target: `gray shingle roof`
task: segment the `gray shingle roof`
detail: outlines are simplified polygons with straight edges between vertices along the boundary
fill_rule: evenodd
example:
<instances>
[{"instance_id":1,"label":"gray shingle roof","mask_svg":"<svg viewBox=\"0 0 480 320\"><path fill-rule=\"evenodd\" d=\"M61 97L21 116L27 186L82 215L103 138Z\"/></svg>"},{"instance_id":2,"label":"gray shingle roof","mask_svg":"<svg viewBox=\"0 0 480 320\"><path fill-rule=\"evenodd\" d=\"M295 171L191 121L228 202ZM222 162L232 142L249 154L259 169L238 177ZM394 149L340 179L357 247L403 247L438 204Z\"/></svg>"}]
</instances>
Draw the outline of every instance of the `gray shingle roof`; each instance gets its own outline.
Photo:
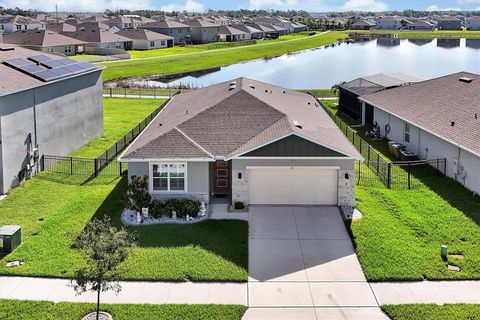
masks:
<instances>
[{"instance_id":1,"label":"gray shingle roof","mask_svg":"<svg viewBox=\"0 0 480 320\"><path fill-rule=\"evenodd\" d=\"M260 146L291 134L295 134L351 157L361 158L357 151L344 136L335 124L319 105L315 98L307 94L281 88L246 78L242 78L175 96L143 132L122 155L121 160L132 160L151 159L161 155L161 159L174 158L193 157L214 159L216 157L234 157ZM171 148L166 141L172 140L171 133L176 130L182 134L188 143L175 142ZM301 123L302 128L297 128L292 121ZM235 87L231 91L229 85L235 81ZM192 148L192 144L198 148Z\"/></svg>"},{"instance_id":2,"label":"gray shingle roof","mask_svg":"<svg viewBox=\"0 0 480 320\"><path fill-rule=\"evenodd\" d=\"M446 140L475 154L480 155L480 76L472 73L462 72L405 86L383 91L360 97L365 101L412 124ZM470 84L458 80L463 77L474 79Z\"/></svg>"}]
</instances>

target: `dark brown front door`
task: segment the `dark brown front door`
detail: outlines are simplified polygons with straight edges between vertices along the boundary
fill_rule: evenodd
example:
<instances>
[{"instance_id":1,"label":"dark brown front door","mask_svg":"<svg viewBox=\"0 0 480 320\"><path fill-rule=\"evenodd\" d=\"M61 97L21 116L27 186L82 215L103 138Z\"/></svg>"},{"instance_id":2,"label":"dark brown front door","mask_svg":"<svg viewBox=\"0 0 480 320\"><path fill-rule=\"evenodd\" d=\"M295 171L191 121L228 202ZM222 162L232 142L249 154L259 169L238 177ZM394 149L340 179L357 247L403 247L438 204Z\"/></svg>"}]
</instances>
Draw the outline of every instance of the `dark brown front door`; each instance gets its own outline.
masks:
<instances>
[{"instance_id":1,"label":"dark brown front door","mask_svg":"<svg viewBox=\"0 0 480 320\"><path fill-rule=\"evenodd\" d=\"M214 194L221 195L225 195L230 193L231 166L231 162L220 161L216 161L213 166L213 190Z\"/></svg>"}]
</instances>

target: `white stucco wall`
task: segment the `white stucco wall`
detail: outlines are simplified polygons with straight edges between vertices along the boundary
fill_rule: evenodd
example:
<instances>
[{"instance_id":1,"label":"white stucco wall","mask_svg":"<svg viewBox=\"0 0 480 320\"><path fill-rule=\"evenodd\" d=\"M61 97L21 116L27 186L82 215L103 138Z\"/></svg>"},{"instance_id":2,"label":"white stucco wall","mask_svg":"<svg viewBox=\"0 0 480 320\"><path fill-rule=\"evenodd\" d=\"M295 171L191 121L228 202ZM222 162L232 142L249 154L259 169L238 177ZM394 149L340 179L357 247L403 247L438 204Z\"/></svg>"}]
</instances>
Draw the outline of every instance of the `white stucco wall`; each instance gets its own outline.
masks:
<instances>
[{"instance_id":1,"label":"white stucco wall","mask_svg":"<svg viewBox=\"0 0 480 320\"><path fill-rule=\"evenodd\" d=\"M374 120L377 121L381 128L381 134L390 140L400 142L407 146L407 149L418 154L420 159L431 159L446 158L446 175L458 181L474 192L480 193L480 157L473 154L437 136L410 124L410 143L404 142L404 127L405 121L386 112L374 107ZM466 176L462 174L458 175L454 169L454 159L458 159L459 166L462 166ZM385 124L390 124L390 133L385 134Z\"/></svg>"}]
</instances>

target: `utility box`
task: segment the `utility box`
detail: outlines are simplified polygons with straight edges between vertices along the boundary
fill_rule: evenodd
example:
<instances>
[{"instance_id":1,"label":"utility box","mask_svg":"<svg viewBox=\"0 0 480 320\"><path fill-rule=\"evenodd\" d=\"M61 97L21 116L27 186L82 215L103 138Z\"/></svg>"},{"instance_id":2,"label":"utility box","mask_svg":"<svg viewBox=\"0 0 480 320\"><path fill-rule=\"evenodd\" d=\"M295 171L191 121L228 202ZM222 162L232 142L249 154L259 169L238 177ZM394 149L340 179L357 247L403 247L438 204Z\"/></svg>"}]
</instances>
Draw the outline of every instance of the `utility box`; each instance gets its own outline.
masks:
<instances>
[{"instance_id":1,"label":"utility box","mask_svg":"<svg viewBox=\"0 0 480 320\"><path fill-rule=\"evenodd\" d=\"M0 227L0 252L7 253L13 252L13 250L21 244L21 227L19 226L8 225Z\"/></svg>"}]
</instances>

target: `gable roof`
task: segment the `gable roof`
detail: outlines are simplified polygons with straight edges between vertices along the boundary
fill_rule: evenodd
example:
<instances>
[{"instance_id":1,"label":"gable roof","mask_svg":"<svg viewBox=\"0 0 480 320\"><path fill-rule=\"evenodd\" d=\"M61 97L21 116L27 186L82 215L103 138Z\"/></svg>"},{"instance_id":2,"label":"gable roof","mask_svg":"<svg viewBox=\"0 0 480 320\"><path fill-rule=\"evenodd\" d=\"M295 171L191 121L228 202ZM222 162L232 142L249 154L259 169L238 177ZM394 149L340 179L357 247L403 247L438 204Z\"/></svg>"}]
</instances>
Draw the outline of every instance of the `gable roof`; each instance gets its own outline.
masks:
<instances>
[{"instance_id":1,"label":"gable roof","mask_svg":"<svg viewBox=\"0 0 480 320\"><path fill-rule=\"evenodd\" d=\"M108 31L104 29L104 24L97 22L86 22L78 25L75 32L61 32L65 35L88 43L104 43L123 42L127 42L131 41L131 39L115 33Z\"/></svg>"},{"instance_id":2,"label":"gable roof","mask_svg":"<svg viewBox=\"0 0 480 320\"><path fill-rule=\"evenodd\" d=\"M4 43L10 44L14 44L22 46L50 47L56 46L69 45L80 45L85 43L79 40L56 33L51 31L41 30L21 30L4 36L3 39Z\"/></svg>"},{"instance_id":3,"label":"gable roof","mask_svg":"<svg viewBox=\"0 0 480 320\"><path fill-rule=\"evenodd\" d=\"M401 119L475 154L480 156L480 76L473 73L461 72L405 86L383 91L360 97L364 101ZM462 82L459 78L467 78L473 80L469 83Z\"/></svg>"},{"instance_id":4,"label":"gable roof","mask_svg":"<svg viewBox=\"0 0 480 320\"><path fill-rule=\"evenodd\" d=\"M313 97L307 94L281 88L246 78L240 78L235 80L192 91L175 96L134 142L127 149L121 157L122 160L143 160L158 157L162 159L173 159L184 158L186 153L190 157L213 160L217 157L233 158L266 144L293 134L349 157L361 159L359 154ZM180 143L169 144L164 141L171 141L173 132L178 140L180 133L190 143L185 143L185 151ZM301 128L295 126L294 121L300 124Z\"/></svg>"},{"instance_id":5,"label":"gable roof","mask_svg":"<svg viewBox=\"0 0 480 320\"><path fill-rule=\"evenodd\" d=\"M190 26L180 22L172 20L165 20L161 21L158 21L146 23L142 25L142 27L159 28L190 28Z\"/></svg>"},{"instance_id":6,"label":"gable roof","mask_svg":"<svg viewBox=\"0 0 480 320\"><path fill-rule=\"evenodd\" d=\"M173 37L162 34L145 29L125 29L115 33L115 34L120 35L133 40L170 40L174 39Z\"/></svg>"}]
</instances>

